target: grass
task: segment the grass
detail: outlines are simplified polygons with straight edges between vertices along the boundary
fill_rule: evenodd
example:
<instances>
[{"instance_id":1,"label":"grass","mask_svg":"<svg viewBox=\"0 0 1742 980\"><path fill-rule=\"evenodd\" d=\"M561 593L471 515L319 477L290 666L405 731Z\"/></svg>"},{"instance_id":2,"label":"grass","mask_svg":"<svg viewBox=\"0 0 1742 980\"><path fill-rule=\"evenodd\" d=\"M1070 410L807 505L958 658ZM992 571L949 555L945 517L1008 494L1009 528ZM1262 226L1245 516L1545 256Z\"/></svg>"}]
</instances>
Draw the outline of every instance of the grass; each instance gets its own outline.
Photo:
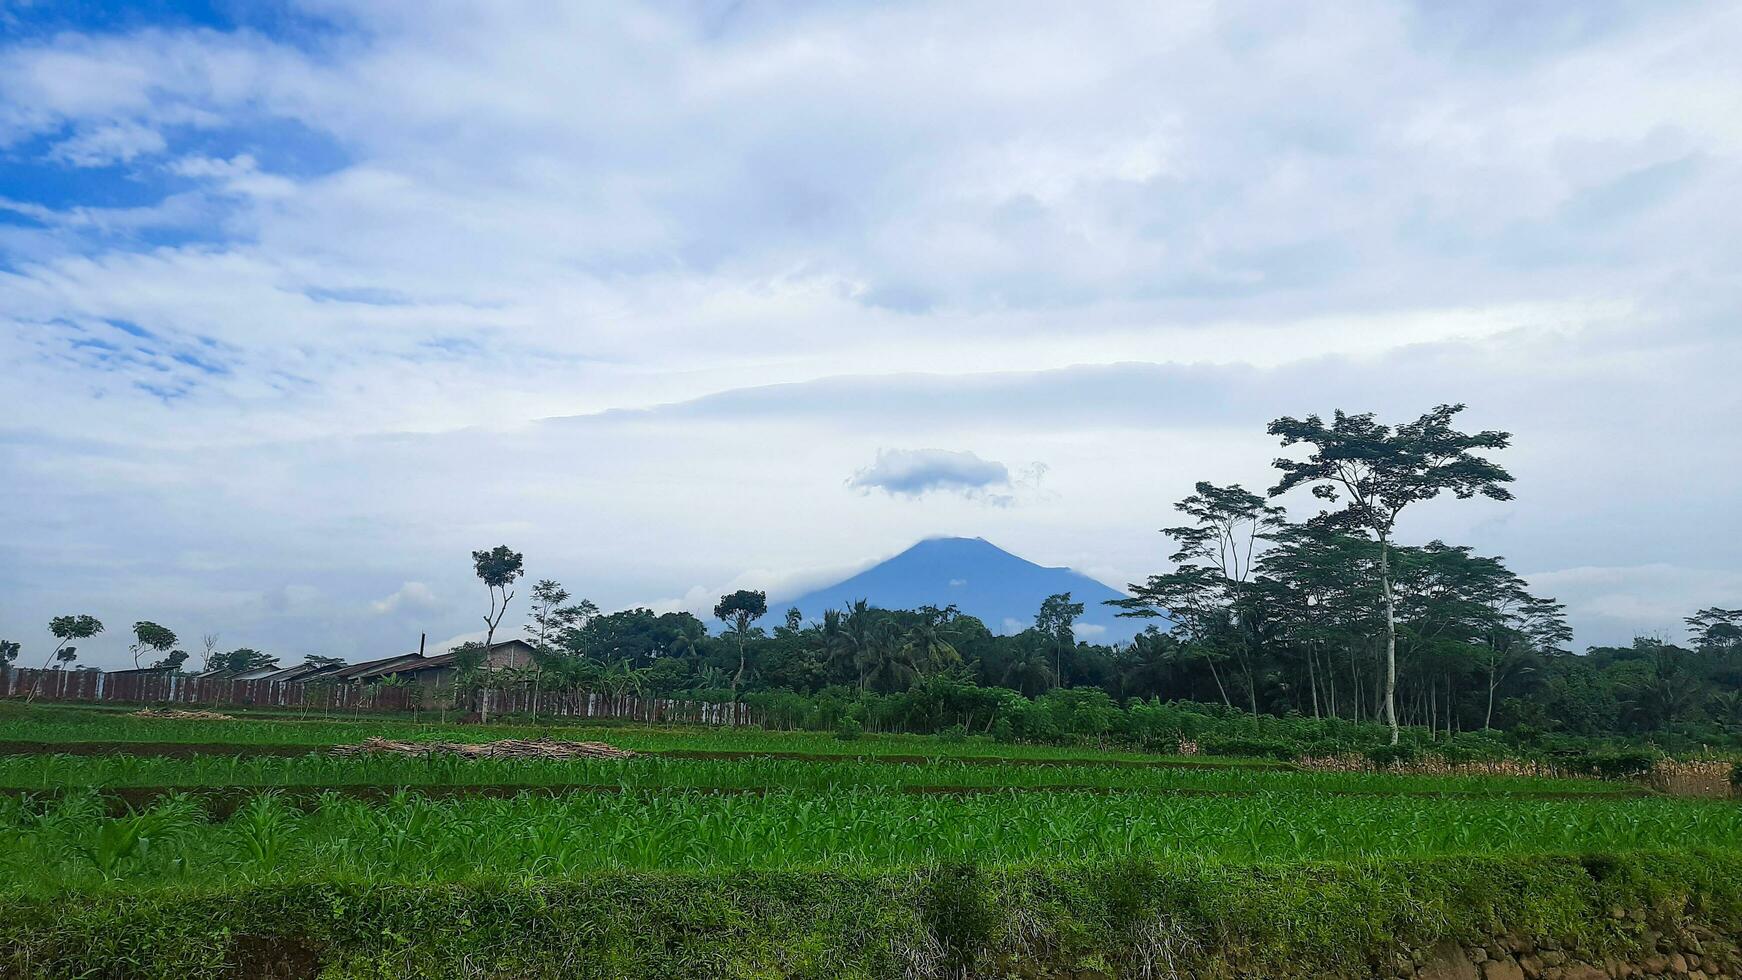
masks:
<instances>
[{"instance_id":1,"label":"grass","mask_svg":"<svg viewBox=\"0 0 1742 980\"><path fill-rule=\"evenodd\" d=\"M506 738L555 738L602 741L623 748L645 752L790 753L829 756L918 756L938 758L982 757L1042 760L1072 760L1086 757L1115 762L1164 762L1189 765L1282 767L1272 760L1193 757L1066 746L1000 744L984 738L950 741L931 736L871 734L847 743L825 733L689 726L636 726L617 723L551 721L547 724L494 723L482 725L368 718L357 720L311 718L306 720L283 714L242 716L230 721L141 719L113 709L81 706L0 704L0 742L71 743L155 743L245 746L320 746L353 743L373 735L394 739L480 742Z\"/></svg>"},{"instance_id":2,"label":"grass","mask_svg":"<svg viewBox=\"0 0 1742 980\"><path fill-rule=\"evenodd\" d=\"M641 977L873 979L920 976L1261 976L1277 978L1377 977L1396 954L1449 942L1472 945L1505 933L1527 936L1584 958L1637 957L1679 922L1698 921L1724 936L1742 926L1742 861L1727 852L1689 854L1649 853L1603 861L1562 857L1481 857L1256 867L1134 861L1003 869L951 864L917 871L605 871L572 880L444 886L320 882L90 893L79 902L0 895L0 974L34 978L123 975L154 980L271 975L340 978L428 977L606 978ZM1648 912L1644 921L1614 920L1606 912L1614 907Z\"/></svg>"},{"instance_id":3,"label":"grass","mask_svg":"<svg viewBox=\"0 0 1742 980\"><path fill-rule=\"evenodd\" d=\"M1253 768L1136 768L1087 765L989 766L942 759L918 764L753 757L734 760L688 760L653 756L622 760L472 760L451 756L420 758L389 755L332 756L312 753L300 756L209 755L192 757L31 755L0 756L0 789L49 790L65 787L120 788L132 787L185 788L359 786L583 786L634 789L788 789L818 791L933 788L1072 788L1231 793L1274 792L1292 793L1528 795L1645 792L1597 780L1508 777L1453 777L1368 773L1325 773Z\"/></svg>"},{"instance_id":4,"label":"grass","mask_svg":"<svg viewBox=\"0 0 1742 980\"><path fill-rule=\"evenodd\" d=\"M1267 792L1241 797L1159 796L1144 793L912 796L873 789L830 792L786 791L755 796L669 791L433 801L410 793L376 804L329 793L305 813L266 793L223 822L211 823L191 800L173 798L125 817L105 818L93 794L0 803L1 889L36 894L85 889L319 881L440 883L561 878L603 869L901 869L949 861L1002 866L1140 858L1236 863L1421 857L1480 854L1612 853L1642 850L1734 850L1742 846L1742 808L1654 798L1629 800L1426 799Z\"/></svg>"},{"instance_id":5,"label":"grass","mask_svg":"<svg viewBox=\"0 0 1742 980\"><path fill-rule=\"evenodd\" d=\"M1596 954L1645 950L1647 927L1608 909L1645 909L1661 931L1695 920L1732 935L1742 928L1742 806L1616 792L1625 787L1593 780L1304 772L1273 764L891 735L844 743L822 734L615 725L441 725L405 718L356 721L253 715L232 721L159 721L86 707L0 705L0 741L224 746L215 755L77 755L46 750L0 759L0 975L430 977L897 977L917 975L1155 975L1374 976L1395 951L1519 932ZM370 737L467 741L546 736L599 740L651 754L628 760L551 761L331 756L318 749ZM449 796L416 787L545 787L549 792ZM908 792L935 786L982 790L961 796ZM728 758L661 757L660 752L720 753ZM235 807L206 806L210 793L228 794ZM386 797L362 798L351 787L386 788Z\"/></svg>"}]
</instances>

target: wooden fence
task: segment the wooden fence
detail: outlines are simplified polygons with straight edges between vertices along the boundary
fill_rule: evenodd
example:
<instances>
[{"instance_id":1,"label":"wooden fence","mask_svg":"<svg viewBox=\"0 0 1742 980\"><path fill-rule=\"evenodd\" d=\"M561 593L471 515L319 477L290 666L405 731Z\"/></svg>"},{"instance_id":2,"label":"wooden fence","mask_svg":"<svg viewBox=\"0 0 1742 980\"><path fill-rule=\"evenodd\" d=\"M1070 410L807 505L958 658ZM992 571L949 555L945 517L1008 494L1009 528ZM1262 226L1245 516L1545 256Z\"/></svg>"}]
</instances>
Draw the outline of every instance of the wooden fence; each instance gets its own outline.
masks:
<instances>
[{"instance_id":1,"label":"wooden fence","mask_svg":"<svg viewBox=\"0 0 1742 980\"><path fill-rule=\"evenodd\" d=\"M7 667L0 679L0 697L62 702L137 704L180 704L205 706L304 709L320 711L404 711L439 708L487 717L515 714L581 719L620 719L654 723L685 723L720 726L750 725L758 722L746 704L656 698L578 690L534 690L529 683L461 691L453 699L444 691L421 685L391 686L313 681L303 682L241 681L176 674L108 673L92 670L47 670Z\"/></svg>"}]
</instances>

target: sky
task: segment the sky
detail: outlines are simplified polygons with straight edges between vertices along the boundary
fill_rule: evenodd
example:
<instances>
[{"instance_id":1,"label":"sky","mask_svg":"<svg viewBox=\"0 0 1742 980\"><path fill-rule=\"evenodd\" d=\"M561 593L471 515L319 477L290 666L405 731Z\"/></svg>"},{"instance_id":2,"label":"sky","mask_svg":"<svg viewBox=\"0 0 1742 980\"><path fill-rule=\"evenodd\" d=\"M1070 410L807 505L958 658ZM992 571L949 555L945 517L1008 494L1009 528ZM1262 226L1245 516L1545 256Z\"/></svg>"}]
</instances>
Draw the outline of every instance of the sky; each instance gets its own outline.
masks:
<instances>
[{"instance_id":1,"label":"sky","mask_svg":"<svg viewBox=\"0 0 1742 980\"><path fill-rule=\"evenodd\" d=\"M1465 427L1511 431L1515 502L1436 500L1404 515L1401 539L1471 544L1567 604L1579 646L1681 634L1681 618L1705 605L1742 606L1742 330L1742 4L1731 2L924 3L156 2L0 2L0 636L23 642L22 664L47 656L49 616L91 612L110 625L79 661L121 666L135 619L281 655L383 656L477 632L488 603L468 553L504 542L525 554L529 579L552 578L603 606L706 610L722 591L748 586L794 595L938 534L981 536L1021 556L1121 585L1166 567L1171 506L1199 480L1269 487L1273 417L1345 410L1405 421L1442 402L1466 402Z\"/></svg>"}]
</instances>

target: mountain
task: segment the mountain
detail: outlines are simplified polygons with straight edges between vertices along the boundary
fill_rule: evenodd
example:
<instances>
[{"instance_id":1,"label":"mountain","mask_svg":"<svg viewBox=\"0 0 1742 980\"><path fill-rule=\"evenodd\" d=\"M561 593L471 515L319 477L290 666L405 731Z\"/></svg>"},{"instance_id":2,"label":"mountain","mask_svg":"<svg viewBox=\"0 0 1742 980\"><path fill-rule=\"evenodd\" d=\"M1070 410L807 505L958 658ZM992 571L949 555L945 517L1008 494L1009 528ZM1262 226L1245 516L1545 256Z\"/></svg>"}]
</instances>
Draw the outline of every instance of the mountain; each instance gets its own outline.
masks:
<instances>
[{"instance_id":1,"label":"mountain","mask_svg":"<svg viewBox=\"0 0 1742 980\"><path fill-rule=\"evenodd\" d=\"M843 607L857 599L867 599L873 606L889 609L913 609L925 605L956 605L962 612L979 618L995 633L1013 633L1032 625L1035 613L1048 595L1068 592L1086 607L1078 626L1078 638L1093 642L1127 641L1139 631L1144 621L1116 618L1115 609L1102 604L1105 600L1124 597L1122 592L1067 568L1042 566L1015 556L980 538L942 537L922 540L905 551L839 583L792 598L769 602L769 611L777 616L796 606L808 621L820 618L825 609Z\"/></svg>"}]
</instances>

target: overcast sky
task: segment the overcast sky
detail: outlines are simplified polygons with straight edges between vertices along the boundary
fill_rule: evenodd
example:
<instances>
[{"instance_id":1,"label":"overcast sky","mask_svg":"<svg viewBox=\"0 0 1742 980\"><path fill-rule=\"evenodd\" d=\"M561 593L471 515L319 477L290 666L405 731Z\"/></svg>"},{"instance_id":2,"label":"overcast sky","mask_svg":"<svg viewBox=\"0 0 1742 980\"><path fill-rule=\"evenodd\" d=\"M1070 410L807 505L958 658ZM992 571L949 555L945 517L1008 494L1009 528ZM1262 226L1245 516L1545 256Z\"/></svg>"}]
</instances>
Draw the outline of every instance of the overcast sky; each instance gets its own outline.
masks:
<instances>
[{"instance_id":1,"label":"overcast sky","mask_svg":"<svg viewBox=\"0 0 1742 980\"><path fill-rule=\"evenodd\" d=\"M283 655L380 656L477 630L487 603L468 551L504 542L525 553L530 578L555 578L606 607L705 608L725 588L793 592L938 534L978 535L1041 564L1069 565L1117 586L1163 567L1170 505L1200 479L1269 486L1273 416L1344 409L1409 419L1442 401L1468 402L1467 427L1512 430L1516 502L1436 502L1404 517L1405 540L1445 539L1497 555L1571 608L1579 646L1681 631L1681 618L1704 604L1742 605L1742 58L1742 5L1733 2L1203 3L342 3L101 4L0 1L0 631L40 662L50 615L90 611L110 625L80 661L119 666L136 618Z\"/></svg>"}]
</instances>

